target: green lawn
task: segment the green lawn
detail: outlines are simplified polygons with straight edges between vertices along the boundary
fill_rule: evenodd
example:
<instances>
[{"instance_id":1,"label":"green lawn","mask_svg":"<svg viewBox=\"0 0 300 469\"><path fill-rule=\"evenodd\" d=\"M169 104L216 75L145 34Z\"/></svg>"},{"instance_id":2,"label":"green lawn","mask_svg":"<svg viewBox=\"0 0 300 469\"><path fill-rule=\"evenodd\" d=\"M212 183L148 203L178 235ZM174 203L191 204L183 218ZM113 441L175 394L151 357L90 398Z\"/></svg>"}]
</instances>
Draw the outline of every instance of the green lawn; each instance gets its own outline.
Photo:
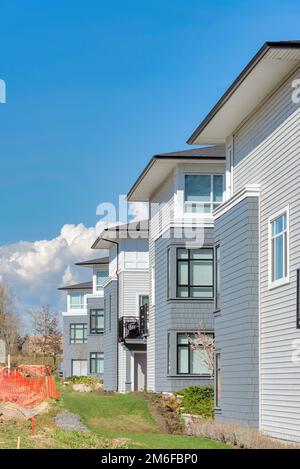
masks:
<instances>
[{"instance_id":1,"label":"green lawn","mask_svg":"<svg viewBox=\"0 0 300 469\"><path fill-rule=\"evenodd\" d=\"M74 392L68 389L62 391L64 407L69 411L80 415L82 421L97 435L102 438L115 439L126 439L126 445L130 448L163 449L205 449L227 448L229 447L219 442L203 438L183 435L172 435L161 432L158 425L150 413L147 402L143 395L131 394L114 394L108 395L96 393L80 393Z\"/></svg>"}]
</instances>

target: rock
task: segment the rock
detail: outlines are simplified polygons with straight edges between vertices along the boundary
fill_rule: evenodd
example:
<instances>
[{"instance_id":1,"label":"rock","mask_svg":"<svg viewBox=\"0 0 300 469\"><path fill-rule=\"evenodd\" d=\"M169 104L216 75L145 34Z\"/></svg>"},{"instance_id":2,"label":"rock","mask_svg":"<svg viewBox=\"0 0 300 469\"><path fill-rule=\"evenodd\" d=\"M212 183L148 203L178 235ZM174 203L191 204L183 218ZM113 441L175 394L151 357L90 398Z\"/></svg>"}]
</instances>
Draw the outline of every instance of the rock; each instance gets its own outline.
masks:
<instances>
[{"instance_id":1,"label":"rock","mask_svg":"<svg viewBox=\"0 0 300 469\"><path fill-rule=\"evenodd\" d=\"M79 392L92 392L92 390L91 386L88 385L83 383L79 383L81 384L73 384L73 390Z\"/></svg>"}]
</instances>

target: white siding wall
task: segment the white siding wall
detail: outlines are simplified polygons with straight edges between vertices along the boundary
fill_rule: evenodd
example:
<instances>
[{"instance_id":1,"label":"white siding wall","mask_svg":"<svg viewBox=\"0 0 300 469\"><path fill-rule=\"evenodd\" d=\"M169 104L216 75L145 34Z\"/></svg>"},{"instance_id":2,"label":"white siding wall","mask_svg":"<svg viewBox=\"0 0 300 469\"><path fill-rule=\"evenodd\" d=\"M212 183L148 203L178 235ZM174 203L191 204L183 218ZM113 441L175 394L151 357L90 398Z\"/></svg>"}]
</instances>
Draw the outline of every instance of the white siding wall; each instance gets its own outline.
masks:
<instances>
[{"instance_id":1,"label":"white siding wall","mask_svg":"<svg viewBox=\"0 0 300 469\"><path fill-rule=\"evenodd\" d=\"M296 329L296 268L300 267L300 183L300 107L291 100L291 78L234 134L234 161L233 188L235 193L247 183L257 183L261 185L260 206L260 280L261 316L260 326L261 332L260 342L261 352L261 428L273 436L300 441L300 363L292 363L292 344L294 339L300 339L300 330ZM268 290L268 218L288 204L290 208L290 283L272 290ZM300 68L293 77L300 77Z\"/></svg>"}]
</instances>

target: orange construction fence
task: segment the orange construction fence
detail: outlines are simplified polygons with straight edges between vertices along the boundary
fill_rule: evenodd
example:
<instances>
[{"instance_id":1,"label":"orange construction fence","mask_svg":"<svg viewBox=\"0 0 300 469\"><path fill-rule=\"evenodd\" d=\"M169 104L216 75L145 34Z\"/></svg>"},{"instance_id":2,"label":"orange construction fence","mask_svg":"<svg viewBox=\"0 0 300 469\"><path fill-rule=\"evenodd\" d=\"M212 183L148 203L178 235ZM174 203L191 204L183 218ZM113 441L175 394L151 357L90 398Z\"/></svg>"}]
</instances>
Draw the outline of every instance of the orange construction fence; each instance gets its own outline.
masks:
<instances>
[{"instance_id":1,"label":"orange construction fence","mask_svg":"<svg viewBox=\"0 0 300 469\"><path fill-rule=\"evenodd\" d=\"M57 398L61 396L57 391L54 379L50 376L26 377L20 374L18 370L15 369L10 372L5 368L0 370L0 402L6 402L15 403L25 407L29 407L37 405L49 398Z\"/></svg>"}]
</instances>

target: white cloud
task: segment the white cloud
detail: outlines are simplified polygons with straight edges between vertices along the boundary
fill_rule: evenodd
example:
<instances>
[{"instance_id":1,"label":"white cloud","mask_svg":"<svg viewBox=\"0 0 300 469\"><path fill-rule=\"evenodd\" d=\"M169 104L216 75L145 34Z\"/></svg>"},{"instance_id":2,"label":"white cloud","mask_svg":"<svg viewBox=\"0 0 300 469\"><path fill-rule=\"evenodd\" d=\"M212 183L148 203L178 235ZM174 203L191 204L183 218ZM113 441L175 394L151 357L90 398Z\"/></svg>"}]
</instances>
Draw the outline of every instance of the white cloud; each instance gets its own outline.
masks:
<instances>
[{"instance_id":1,"label":"white cloud","mask_svg":"<svg viewBox=\"0 0 300 469\"><path fill-rule=\"evenodd\" d=\"M100 257L107 254L106 252L94 250L89 248L103 229L103 223L99 222L95 227L86 227L82 224L67 224L63 226L60 233L57 237L47 240L40 240L32 242L24 241L0 247L0 275L9 285L16 295L17 307L22 316L26 316L30 307L48 304L54 309L64 308L64 301L60 302L57 288L61 285L71 284L90 279L90 269L74 266L74 262L96 257Z\"/></svg>"},{"instance_id":2,"label":"white cloud","mask_svg":"<svg viewBox=\"0 0 300 469\"><path fill-rule=\"evenodd\" d=\"M135 221L144 220L149 218L149 208L148 203L144 202L130 202L128 205L128 211L130 216L133 217L131 221Z\"/></svg>"}]
</instances>

